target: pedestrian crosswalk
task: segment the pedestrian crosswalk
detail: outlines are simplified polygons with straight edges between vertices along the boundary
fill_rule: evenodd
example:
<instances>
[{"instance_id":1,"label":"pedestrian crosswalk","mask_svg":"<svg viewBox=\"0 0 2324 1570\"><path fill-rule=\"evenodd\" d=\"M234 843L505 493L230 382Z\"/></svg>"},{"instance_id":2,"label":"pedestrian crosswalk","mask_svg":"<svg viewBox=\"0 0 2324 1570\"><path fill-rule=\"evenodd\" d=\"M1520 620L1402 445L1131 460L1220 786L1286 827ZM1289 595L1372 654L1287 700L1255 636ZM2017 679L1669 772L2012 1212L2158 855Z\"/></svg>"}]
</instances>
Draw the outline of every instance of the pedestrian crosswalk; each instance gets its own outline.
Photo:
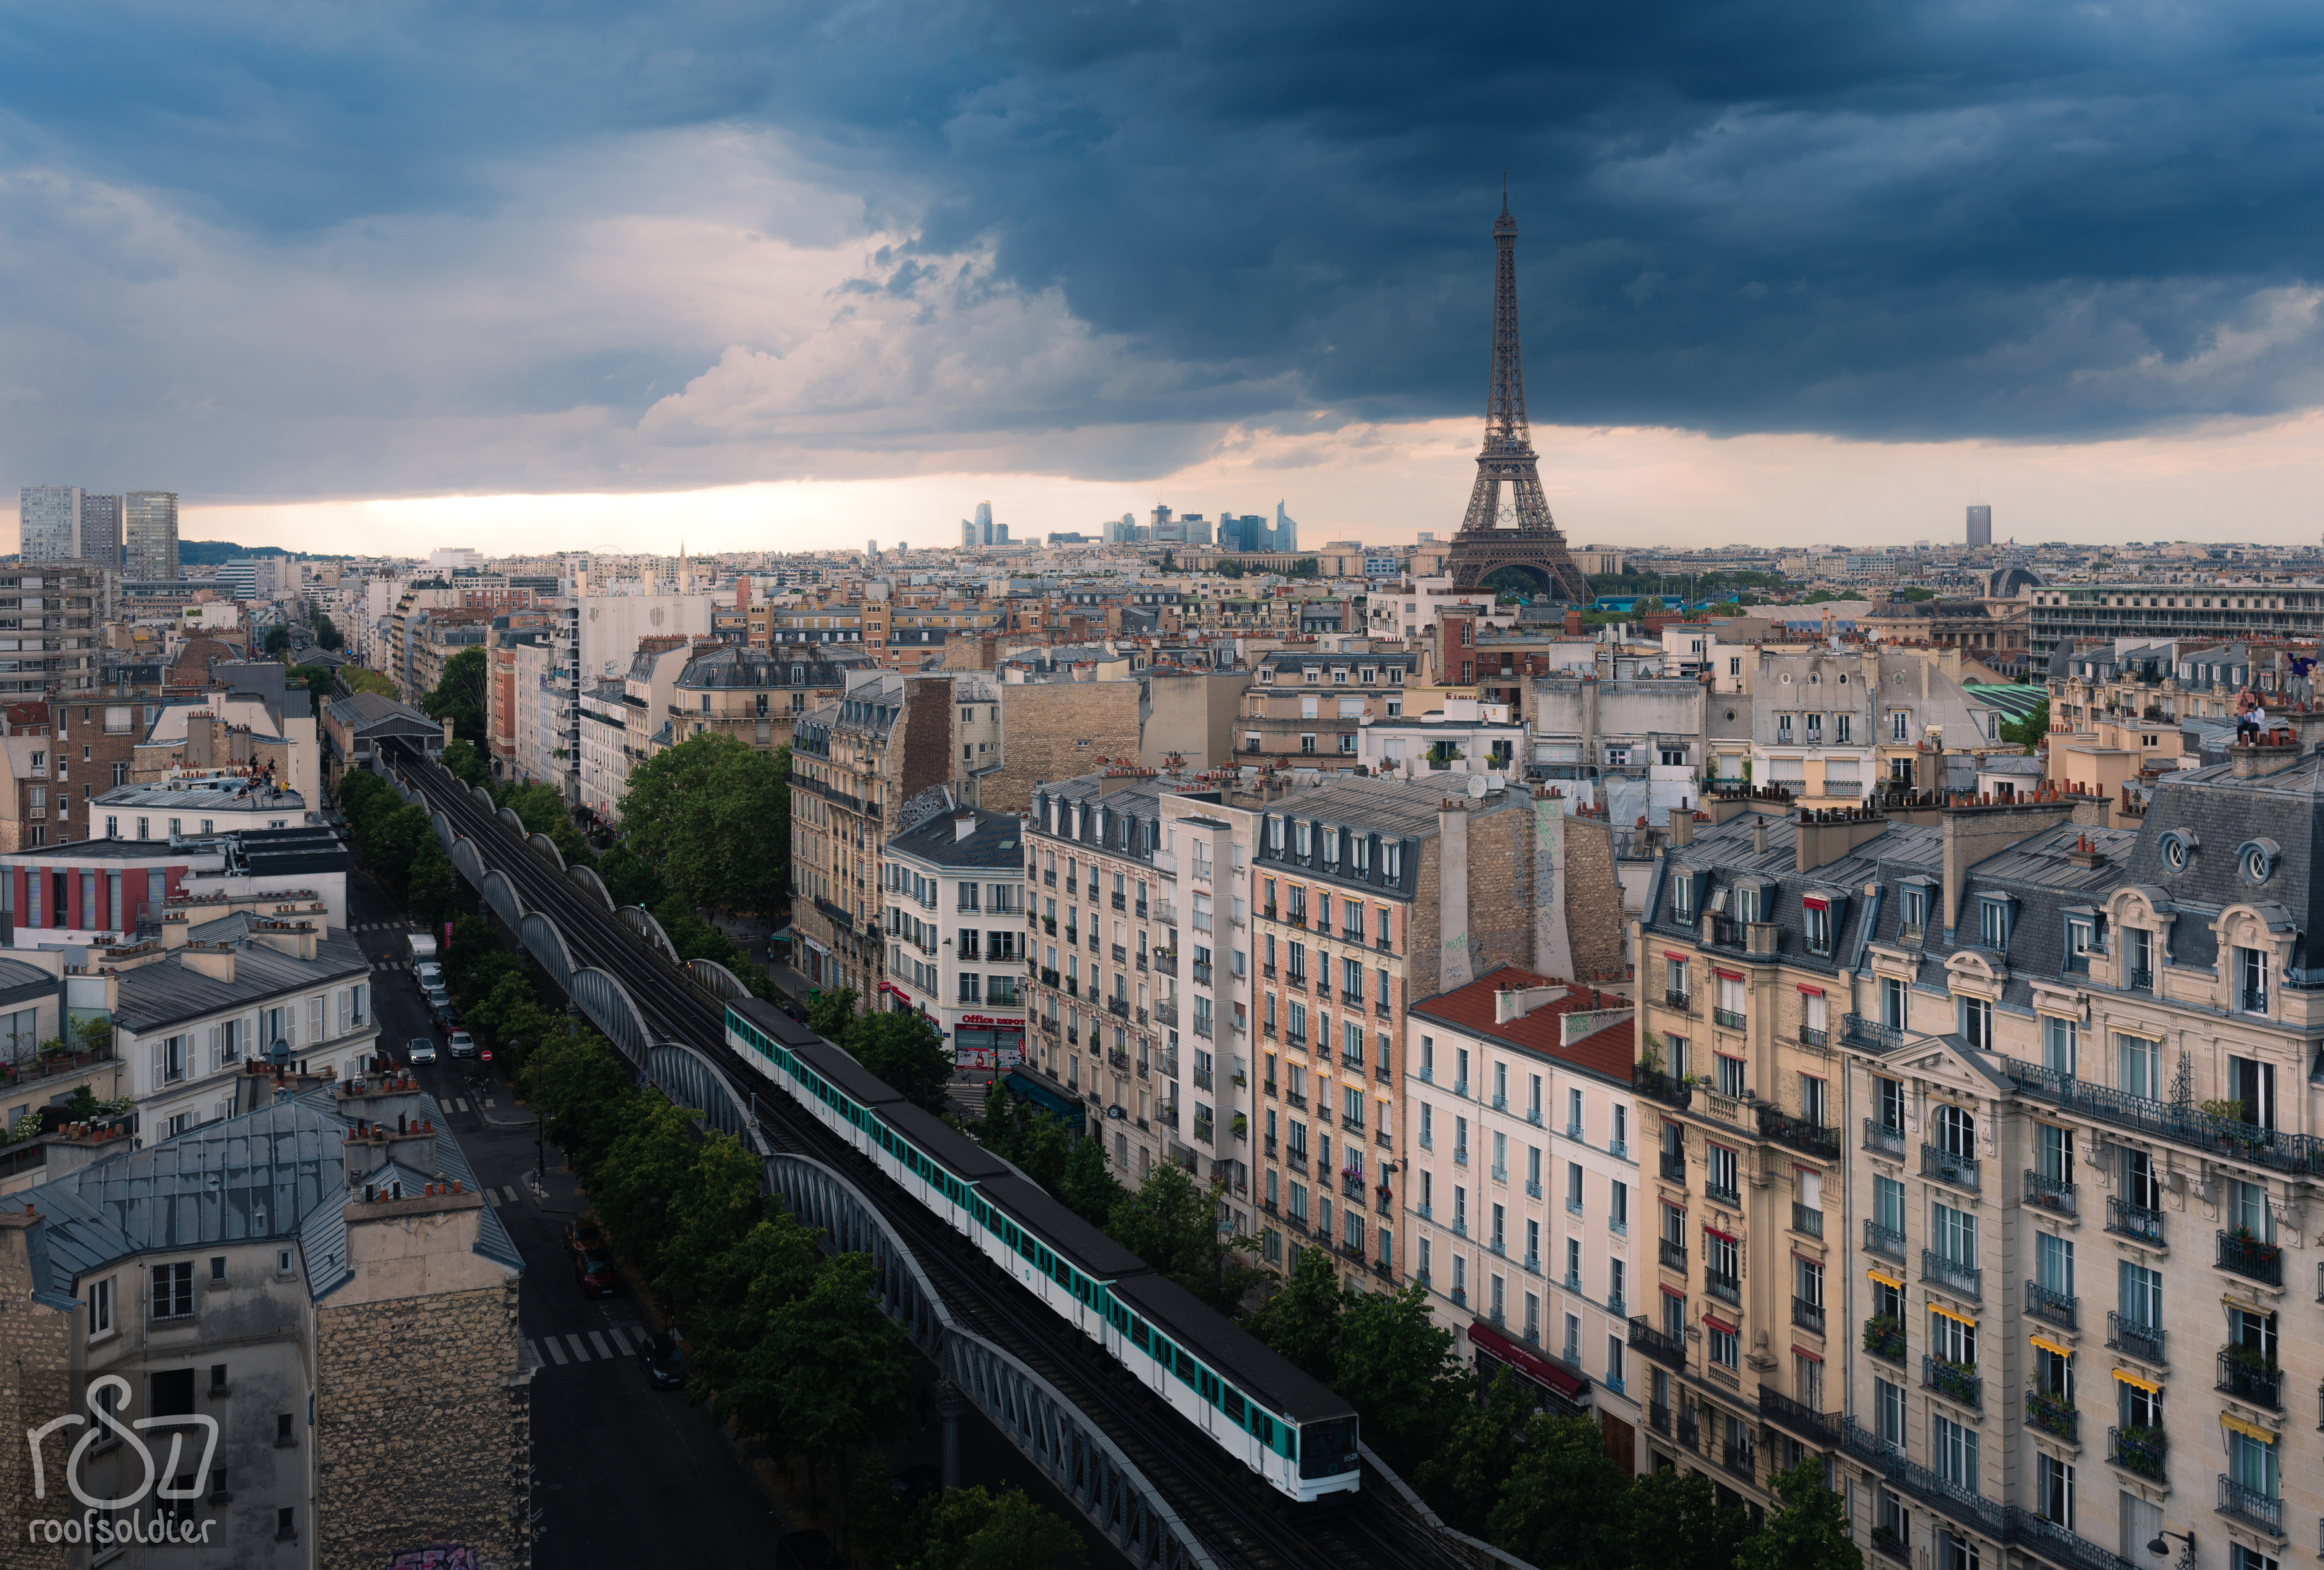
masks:
<instances>
[{"instance_id":1,"label":"pedestrian crosswalk","mask_svg":"<svg viewBox=\"0 0 2324 1570\"><path fill-rule=\"evenodd\" d=\"M488 1203L497 1207L503 1205L519 1203L521 1197L520 1190L512 1185L501 1188L487 1188L483 1190Z\"/></svg>"},{"instance_id":2,"label":"pedestrian crosswalk","mask_svg":"<svg viewBox=\"0 0 2324 1570\"><path fill-rule=\"evenodd\" d=\"M526 1340L526 1345L535 1363L560 1366L597 1362L612 1362L634 1356L645 1338L641 1332L632 1332L615 1325L603 1331L594 1330L583 1334L548 1335Z\"/></svg>"},{"instance_id":3,"label":"pedestrian crosswalk","mask_svg":"<svg viewBox=\"0 0 2324 1570\"><path fill-rule=\"evenodd\" d=\"M404 923L390 921L383 922L354 923L346 930L352 932L398 931L409 930Z\"/></svg>"}]
</instances>

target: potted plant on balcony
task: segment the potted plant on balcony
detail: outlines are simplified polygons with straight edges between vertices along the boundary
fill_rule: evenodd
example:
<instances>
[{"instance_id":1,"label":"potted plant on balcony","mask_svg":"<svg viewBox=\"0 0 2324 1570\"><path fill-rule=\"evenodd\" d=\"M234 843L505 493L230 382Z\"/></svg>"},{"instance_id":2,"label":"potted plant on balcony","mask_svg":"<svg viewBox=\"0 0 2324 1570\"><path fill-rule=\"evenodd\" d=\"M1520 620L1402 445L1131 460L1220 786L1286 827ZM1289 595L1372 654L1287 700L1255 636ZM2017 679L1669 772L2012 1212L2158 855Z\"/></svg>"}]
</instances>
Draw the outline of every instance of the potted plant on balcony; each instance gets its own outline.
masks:
<instances>
[{"instance_id":1,"label":"potted plant on balcony","mask_svg":"<svg viewBox=\"0 0 2324 1570\"><path fill-rule=\"evenodd\" d=\"M1901 1356L1904 1351L1904 1333L1900 1320L1894 1316L1875 1314L1866 1321L1863 1334L1865 1349L1871 1354L1891 1357Z\"/></svg>"},{"instance_id":2,"label":"potted plant on balcony","mask_svg":"<svg viewBox=\"0 0 2324 1570\"><path fill-rule=\"evenodd\" d=\"M2261 1349L2239 1343L2226 1345L2222 1350L2230 1363L2248 1373L2261 1375L2272 1374L2276 1365Z\"/></svg>"}]
</instances>

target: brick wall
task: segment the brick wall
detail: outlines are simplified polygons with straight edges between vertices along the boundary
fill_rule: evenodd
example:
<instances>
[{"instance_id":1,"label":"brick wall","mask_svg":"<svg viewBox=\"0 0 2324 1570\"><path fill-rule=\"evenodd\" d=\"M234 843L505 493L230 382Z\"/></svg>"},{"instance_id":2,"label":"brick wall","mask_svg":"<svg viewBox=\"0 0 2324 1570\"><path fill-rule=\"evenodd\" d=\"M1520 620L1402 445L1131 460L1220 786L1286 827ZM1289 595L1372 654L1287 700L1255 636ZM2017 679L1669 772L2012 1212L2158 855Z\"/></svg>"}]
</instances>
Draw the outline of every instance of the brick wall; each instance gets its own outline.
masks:
<instances>
[{"instance_id":1,"label":"brick wall","mask_svg":"<svg viewBox=\"0 0 2324 1570\"><path fill-rule=\"evenodd\" d=\"M1568 817L1564 825L1566 858L1563 891L1575 980L1621 975L1625 965L1623 907L1612 847L1611 826L1605 819Z\"/></svg>"},{"instance_id":2,"label":"brick wall","mask_svg":"<svg viewBox=\"0 0 2324 1570\"><path fill-rule=\"evenodd\" d=\"M0 1448L0 1518L8 1529L0 1534L0 1566L9 1570L62 1570L71 1551L66 1545L28 1544L23 1528L33 1517L62 1519L78 1511L62 1478L63 1461L81 1430L74 1428L51 1437L45 1447L45 1499L35 1501L25 1430L85 1408L77 1399L71 1363L75 1317L35 1302L27 1245L31 1219L18 1205L13 1214L0 1215L0 1417L11 1428L10 1443ZM87 1548L77 1551L86 1564Z\"/></svg>"},{"instance_id":3,"label":"brick wall","mask_svg":"<svg viewBox=\"0 0 2324 1570\"><path fill-rule=\"evenodd\" d=\"M1098 758L1133 759L1139 752L1140 684L1135 681L1004 684L1000 687L1004 747L1002 767L982 784L982 804L992 811L1019 813L1028 810L1035 782L1068 779L1098 768Z\"/></svg>"},{"instance_id":4,"label":"brick wall","mask_svg":"<svg viewBox=\"0 0 2324 1570\"><path fill-rule=\"evenodd\" d=\"M901 754L899 787L891 801L899 806L923 789L950 783L962 773L953 741L955 716L952 681L948 675L906 680L904 712L899 721ZM884 826L885 832L895 832L897 825L892 816Z\"/></svg>"},{"instance_id":5,"label":"brick wall","mask_svg":"<svg viewBox=\"0 0 2324 1570\"><path fill-rule=\"evenodd\" d=\"M401 1552L437 1544L466 1545L481 1570L519 1570L530 1563L529 1377L519 1372L518 1276L474 1253L482 1198L467 1195L348 1206L349 1260L356 1277L325 1300L317 1312L318 1564L325 1570L375 1570Z\"/></svg>"}]
</instances>

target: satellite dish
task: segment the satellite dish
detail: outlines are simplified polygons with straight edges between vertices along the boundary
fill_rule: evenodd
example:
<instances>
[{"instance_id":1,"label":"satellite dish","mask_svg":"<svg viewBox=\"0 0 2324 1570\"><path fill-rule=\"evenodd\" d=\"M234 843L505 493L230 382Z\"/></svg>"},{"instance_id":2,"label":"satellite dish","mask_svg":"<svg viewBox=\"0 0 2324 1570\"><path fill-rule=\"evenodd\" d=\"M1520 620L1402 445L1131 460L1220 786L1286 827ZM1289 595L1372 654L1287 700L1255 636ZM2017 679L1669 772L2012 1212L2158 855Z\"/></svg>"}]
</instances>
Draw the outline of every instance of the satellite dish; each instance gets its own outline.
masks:
<instances>
[{"instance_id":1,"label":"satellite dish","mask_svg":"<svg viewBox=\"0 0 2324 1570\"><path fill-rule=\"evenodd\" d=\"M1488 793L1489 788L1489 781L1483 775L1471 775L1466 793L1471 800L1482 799Z\"/></svg>"}]
</instances>

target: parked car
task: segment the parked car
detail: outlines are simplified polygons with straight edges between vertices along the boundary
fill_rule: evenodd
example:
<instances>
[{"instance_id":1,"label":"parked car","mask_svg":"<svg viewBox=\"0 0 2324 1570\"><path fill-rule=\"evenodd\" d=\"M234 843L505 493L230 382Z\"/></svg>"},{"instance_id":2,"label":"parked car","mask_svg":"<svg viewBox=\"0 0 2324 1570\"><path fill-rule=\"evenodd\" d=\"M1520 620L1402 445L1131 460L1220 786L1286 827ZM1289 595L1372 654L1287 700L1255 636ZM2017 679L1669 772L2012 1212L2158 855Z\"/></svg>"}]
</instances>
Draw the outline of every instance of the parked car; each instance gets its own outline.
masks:
<instances>
[{"instance_id":1,"label":"parked car","mask_svg":"<svg viewBox=\"0 0 2324 1570\"><path fill-rule=\"evenodd\" d=\"M675 1332L666 1332L648 1338L641 1346L638 1355L639 1363L650 1385L656 1388L682 1388L687 1378L687 1363L682 1343Z\"/></svg>"},{"instance_id":2,"label":"parked car","mask_svg":"<svg viewBox=\"0 0 2324 1570\"><path fill-rule=\"evenodd\" d=\"M423 992L439 989L445 985L440 966L433 960L425 960L414 967L415 978Z\"/></svg>"},{"instance_id":3,"label":"parked car","mask_svg":"<svg viewBox=\"0 0 2324 1570\"><path fill-rule=\"evenodd\" d=\"M594 1220L586 1217L567 1223L564 1226L564 1239L568 1253L576 1254L585 1252L604 1252L604 1241L601 1229Z\"/></svg>"},{"instance_id":4,"label":"parked car","mask_svg":"<svg viewBox=\"0 0 2324 1570\"><path fill-rule=\"evenodd\" d=\"M438 984L423 988L423 997L432 1011L448 1005L450 1001L447 989Z\"/></svg>"},{"instance_id":5,"label":"parked car","mask_svg":"<svg viewBox=\"0 0 2324 1570\"><path fill-rule=\"evenodd\" d=\"M434 1064L437 1060L437 1048L431 1037L413 1037L409 1040L407 1049L407 1060L412 1064Z\"/></svg>"},{"instance_id":6,"label":"parked car","mask_svg":"<svg viewBox=\"0 0 2324 1570\"><path fill-rule=\"evenodd\" d=\"M473 1035L464 1029L455 1029L449 1033L448 1051L452 1058L465 1058L473 1056L476 1050Z\"/></svg>"},{"instance_id":7,"label":"parked car","mask_svg":"<svg viewBox=\"0 0 2324 1570\"><path fill-rule=\"evenodd\" d=\"M574 1254L574 1267L576 1280L585 1297L609 1297L621 1294L623 1284L619 1271L608 1256L597 1252L586 1250Z\"/></svg>"},{"instance_id":8,"label":"parked car","mask_svg":"<svg viewBox=\"0 0 2324 1570\"><path fill-rule=\"evenodd\" d=\"M433 1017L436 1024L448 1033L458 1027L460 1017L452 1003L447 998L433 1007Z\"/></svg>"}]
</instances>

